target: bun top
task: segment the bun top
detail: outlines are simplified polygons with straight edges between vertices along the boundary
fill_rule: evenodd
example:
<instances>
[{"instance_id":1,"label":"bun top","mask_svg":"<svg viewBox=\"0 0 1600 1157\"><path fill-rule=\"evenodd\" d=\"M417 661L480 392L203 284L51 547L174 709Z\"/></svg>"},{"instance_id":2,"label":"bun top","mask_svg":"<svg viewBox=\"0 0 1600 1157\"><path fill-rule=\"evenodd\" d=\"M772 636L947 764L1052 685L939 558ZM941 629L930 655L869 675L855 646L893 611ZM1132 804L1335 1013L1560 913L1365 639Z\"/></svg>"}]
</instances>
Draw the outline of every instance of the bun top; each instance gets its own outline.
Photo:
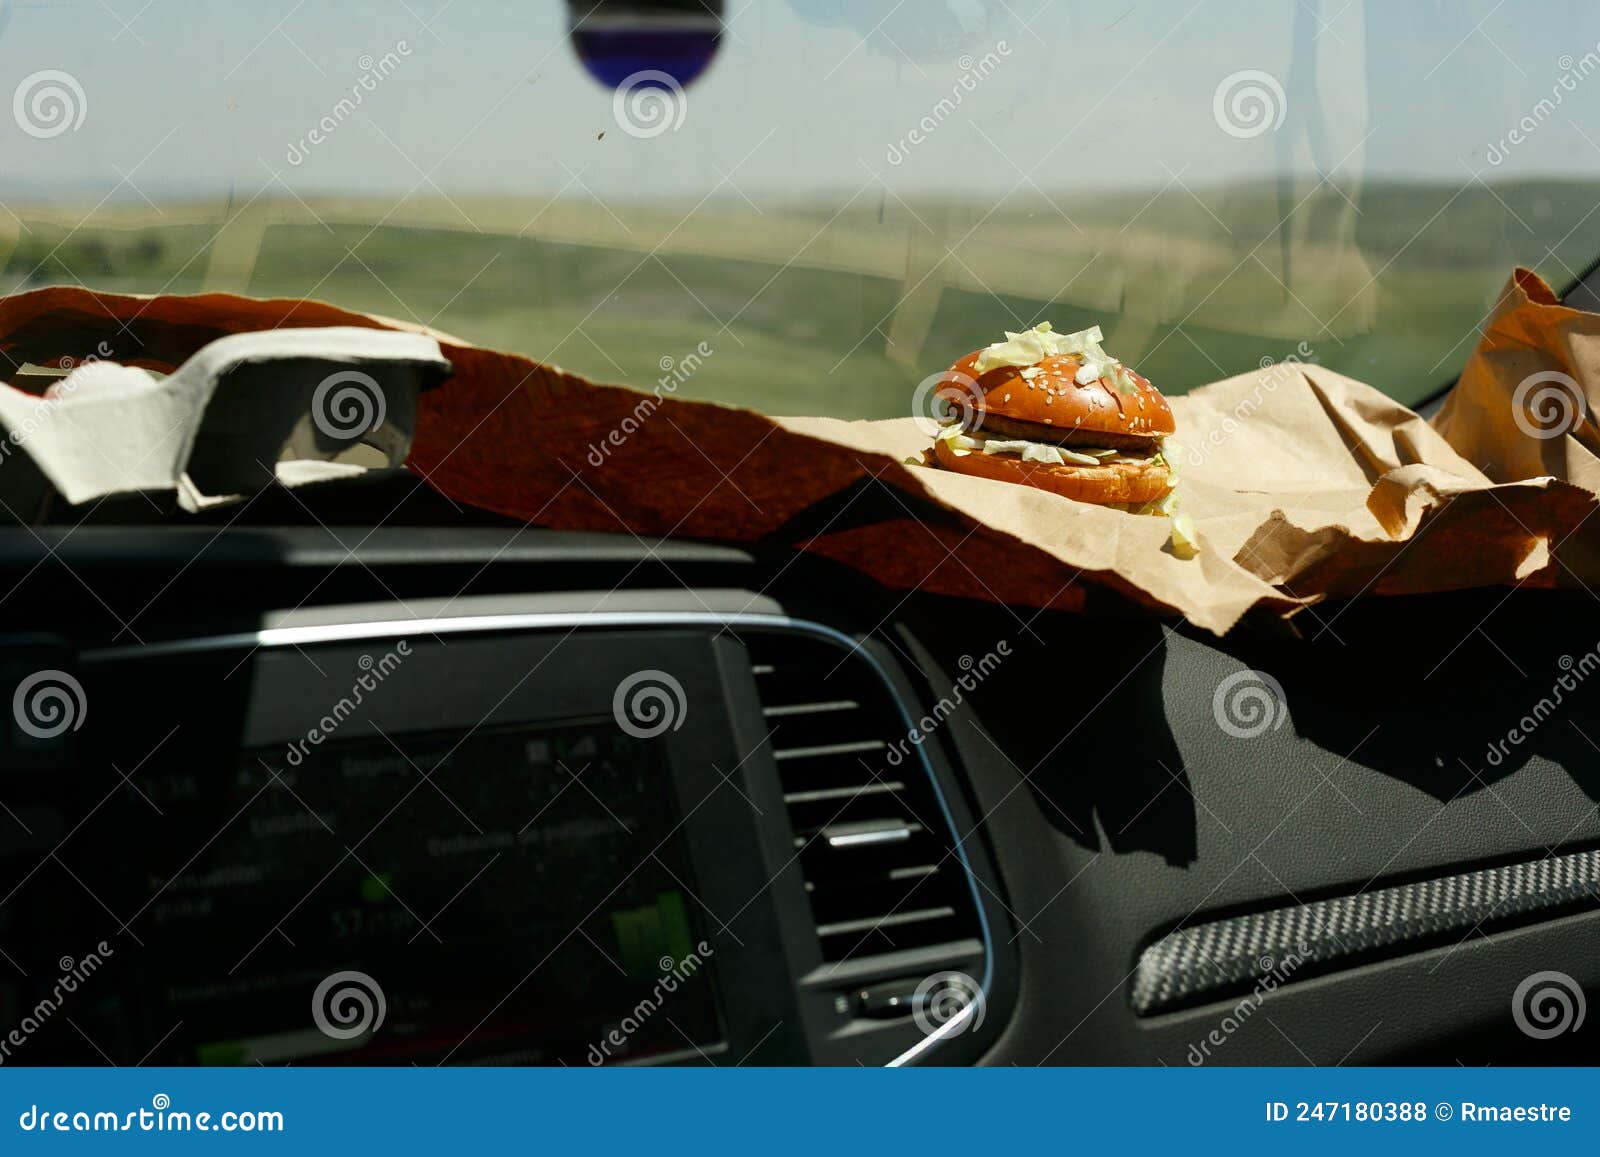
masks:
<instances>
[{"instance_id":1,"label":"bun top","mask_svg":"<svg viewBox=\"0 0 1600 1157\"><path fill-rule=\"evenodd\" d=\"M957 409L969 428L982 428L986 416L1047 426L1062 432L1101 433L1150 438L1162 437L1174 433L1175 421L1167 401L1146 378L1130 370L1122 369L1133 388L1118 389L1117 385L1103 377L1081 386L1074 379L1086 360L1077 354L1051 354L1031 366L1000 365L980 374L975 372L981 349L961 358L950 369L950 379L939 387L936 395Z\"/></svg>"}]
</instances>

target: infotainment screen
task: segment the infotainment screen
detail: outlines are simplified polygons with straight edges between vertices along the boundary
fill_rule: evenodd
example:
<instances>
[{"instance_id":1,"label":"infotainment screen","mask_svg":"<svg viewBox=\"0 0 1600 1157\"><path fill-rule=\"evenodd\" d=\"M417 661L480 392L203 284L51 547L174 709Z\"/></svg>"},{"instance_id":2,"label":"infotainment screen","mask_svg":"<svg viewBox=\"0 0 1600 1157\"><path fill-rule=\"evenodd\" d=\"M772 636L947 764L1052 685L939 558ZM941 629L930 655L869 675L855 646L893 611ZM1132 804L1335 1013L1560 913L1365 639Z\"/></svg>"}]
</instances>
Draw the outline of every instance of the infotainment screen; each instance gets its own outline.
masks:
<instances>
[{"instance_id":1,"label":"infotainment screen","mask_svg":"<svg viewBox=\"0 0 1600 1157\"><path fill-rule=\"evenodd\" d=\"M323 740L246 753L219 795L181 768L158 776L151 799L165 808L194 810L196 833L221 822L220 835L180 873L146 881L140 966L153 1007L139 1010L151 1029L177 1024L149 1063L206 1064L296 1063L611 1064L715 1053L724 1037L716 1002L715 957L679 830L679 817L658 749L604 718L543 726Z\"/></svg>"}]
</instances>

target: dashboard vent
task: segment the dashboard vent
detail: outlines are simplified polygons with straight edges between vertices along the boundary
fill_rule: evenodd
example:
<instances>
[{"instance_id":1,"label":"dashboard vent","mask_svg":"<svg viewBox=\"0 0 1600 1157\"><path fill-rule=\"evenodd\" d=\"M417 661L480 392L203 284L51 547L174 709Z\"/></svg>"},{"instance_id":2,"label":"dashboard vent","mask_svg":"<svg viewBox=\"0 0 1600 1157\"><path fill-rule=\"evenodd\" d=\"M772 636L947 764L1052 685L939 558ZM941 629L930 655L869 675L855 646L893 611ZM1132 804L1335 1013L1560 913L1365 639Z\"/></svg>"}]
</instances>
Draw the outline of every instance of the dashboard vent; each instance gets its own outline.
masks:
<instances>
[{"instance_id":1,"label":"dashboard vent","mask_svg":"<svg viewBox=\"0 0 1600 1157\"><path fill-rule=\"evenodd\" d=\"M887 953L951 946L979 935L971 885L920 751L908 741L905 724L888 687L866 659L841 645L804 635L774 632L743 635L753 668L824 961L854 961Z\"/></svg>"}]
</instances>

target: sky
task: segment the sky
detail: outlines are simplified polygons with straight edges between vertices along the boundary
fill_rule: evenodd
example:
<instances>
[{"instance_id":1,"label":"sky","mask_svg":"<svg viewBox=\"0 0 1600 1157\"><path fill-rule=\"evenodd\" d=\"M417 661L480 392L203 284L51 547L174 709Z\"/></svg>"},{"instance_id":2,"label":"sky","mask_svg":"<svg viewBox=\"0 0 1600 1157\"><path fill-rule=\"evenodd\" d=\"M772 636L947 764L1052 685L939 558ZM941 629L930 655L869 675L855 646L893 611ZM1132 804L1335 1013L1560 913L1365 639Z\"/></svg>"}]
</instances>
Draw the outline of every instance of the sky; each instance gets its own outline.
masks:
<instances>
[{"instance_id":1,"label":"sky","mask_svg":"<svg viewBox=\"0 0 1600 1157\"><path fill-rule=\"evenodd\" d=\"M998 196L1014 188L1049 190L1223 183L1286 172L1451 181L1600 175L1600 73L1572 79L1585 51L1600 55L1600 5L1562 2L1119 0L727 0L728 26L715 61L686 91L680 123L652 137L630 136L615 119L612 92L585 73L569 39L567 6L542 0L301 0L0 0L0 99L14 98L0 113L0 200L248 197L276 174L298 195L397 194L410 190L545 196L564 191L620 201L779 194L826 199L877 178L902 195ZM16 98L37 89L43 71L67 73L75 128L29 136L16 115ZM397 63L320 142L302 147L375 61L392 52ZM1263 95L1270 124L1232 123L1216 99L1242 86ZM1505 135L1526 116L1537 123L1517 144ZM1559 91L1561 103L1541 114L1536 103ZM936 106L959 92L961 102L945 115ZM986 53L999 67L975 75Z\"/></svg>"}]
</instances>

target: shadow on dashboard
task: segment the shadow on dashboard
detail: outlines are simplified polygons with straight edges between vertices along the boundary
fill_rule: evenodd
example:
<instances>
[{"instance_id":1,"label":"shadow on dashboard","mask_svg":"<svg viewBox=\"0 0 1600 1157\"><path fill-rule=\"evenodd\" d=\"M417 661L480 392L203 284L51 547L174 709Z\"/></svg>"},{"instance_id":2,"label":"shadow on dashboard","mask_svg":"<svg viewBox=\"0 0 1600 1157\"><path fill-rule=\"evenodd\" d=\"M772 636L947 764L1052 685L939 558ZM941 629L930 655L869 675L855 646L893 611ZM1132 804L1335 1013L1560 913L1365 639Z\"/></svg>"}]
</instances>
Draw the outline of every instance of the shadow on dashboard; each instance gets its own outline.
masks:
<instances>
[{"instance_id":1,"label":"shadow on dashboard","mask_svg":"<svg viewBox=\"0 0 1600 1157\"><path fill-rule=\"evenodd\" d=\"M1296 620L1302 637L1293 641L1240 634L1218 645L1245 665L1271 673L1282 685L1296 732L1325 750L1406 783L1442 802L1492 788L1537 757L1559 765L1591 800L1600 800L1600 730L1589 725L1600 705L1600 607L1580 592L1486 590L1415 598L1389 598L1325 605Z\"/></svg>"},{"instance_id":2,"label":"shadow on dashboard","mask_svg":"<svg viewBox=\"0 0 1600 1157\"><path fill-rule=\"evenodd\" d=\"M1025 781L1046 820L1080 846L1095 851L1155 853L1174 866L1194 863L1197 852L1195 805L1188 774L1171 728L1162 687L1167 655L1166 627L1161 620L1115 616L1096 617L924 598L917 602L914 630L948 673L967 672L976 656L1005 641L1012 657L997 664L963 696L992 745ZM940 622L961 624L959 631L936 626Z\"/></svg>"}]
</instances>

